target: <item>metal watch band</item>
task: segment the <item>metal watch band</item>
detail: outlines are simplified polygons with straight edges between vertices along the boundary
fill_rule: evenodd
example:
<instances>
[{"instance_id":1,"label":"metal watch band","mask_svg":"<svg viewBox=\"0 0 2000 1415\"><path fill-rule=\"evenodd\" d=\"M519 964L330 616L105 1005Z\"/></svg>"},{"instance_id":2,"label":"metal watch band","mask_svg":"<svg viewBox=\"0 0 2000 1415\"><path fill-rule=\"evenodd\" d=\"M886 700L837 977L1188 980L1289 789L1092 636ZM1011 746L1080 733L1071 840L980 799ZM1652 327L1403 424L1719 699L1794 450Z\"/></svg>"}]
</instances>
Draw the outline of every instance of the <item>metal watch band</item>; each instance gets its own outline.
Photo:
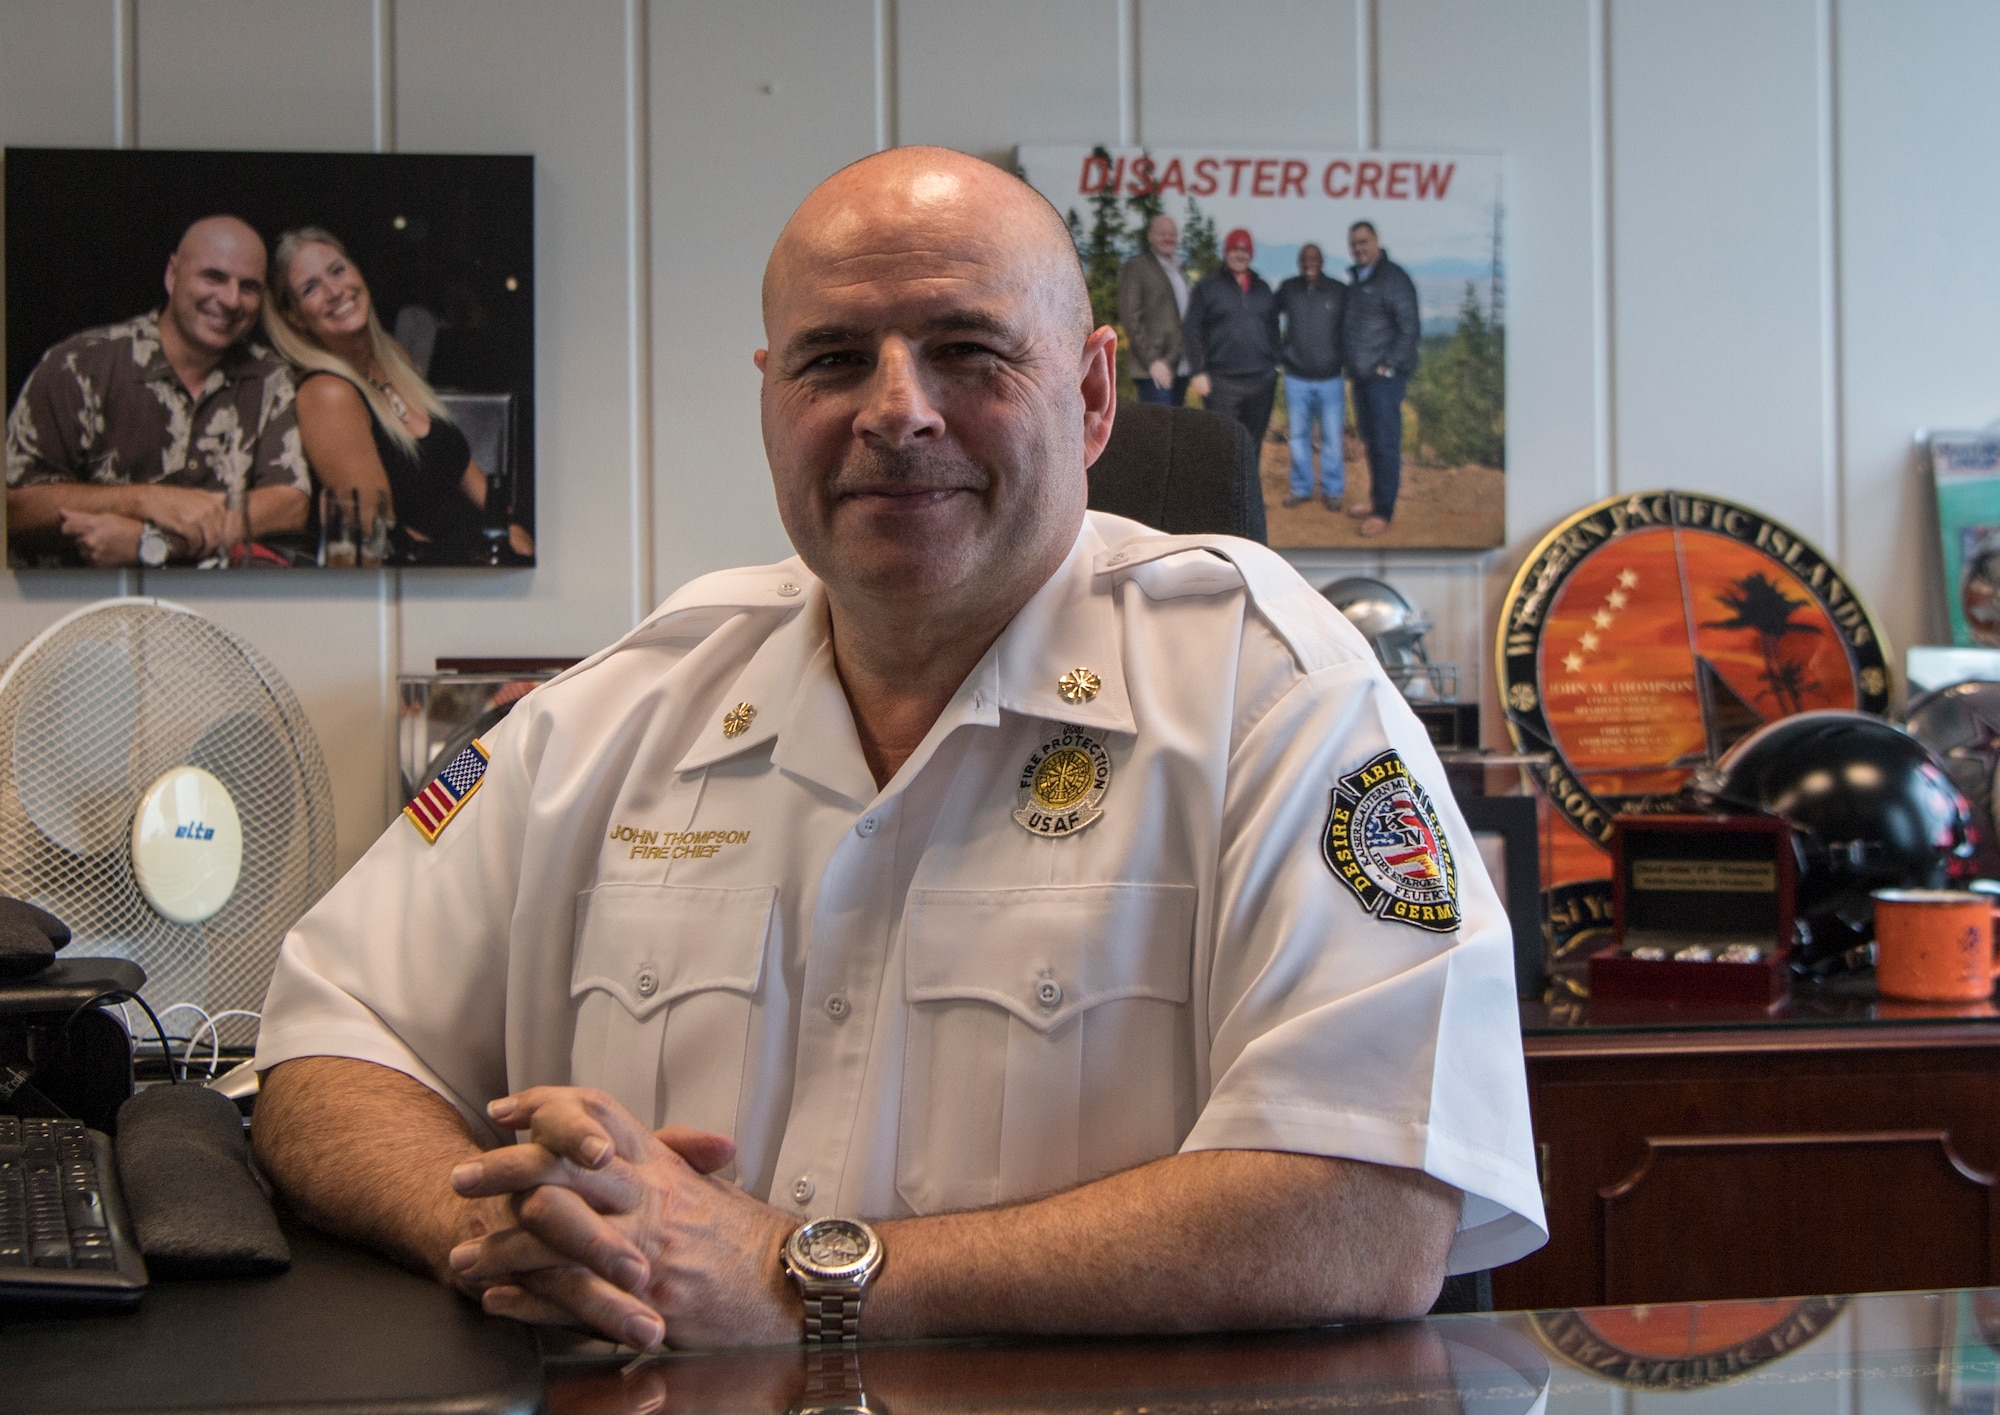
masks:
<instances>
[{"instance_id":1,"label":"metal watch band","mask_svg":"<svg viewBox=\"0 0 2000 1415\"><path fill-rule=\"evenodd\" d=\"M804 1341L811 1346L858 1342L858 1327L861 1309L861 1294L857 1292L816 1290L808 1289L804 1294Z\"/></svg>"}]
</instances>

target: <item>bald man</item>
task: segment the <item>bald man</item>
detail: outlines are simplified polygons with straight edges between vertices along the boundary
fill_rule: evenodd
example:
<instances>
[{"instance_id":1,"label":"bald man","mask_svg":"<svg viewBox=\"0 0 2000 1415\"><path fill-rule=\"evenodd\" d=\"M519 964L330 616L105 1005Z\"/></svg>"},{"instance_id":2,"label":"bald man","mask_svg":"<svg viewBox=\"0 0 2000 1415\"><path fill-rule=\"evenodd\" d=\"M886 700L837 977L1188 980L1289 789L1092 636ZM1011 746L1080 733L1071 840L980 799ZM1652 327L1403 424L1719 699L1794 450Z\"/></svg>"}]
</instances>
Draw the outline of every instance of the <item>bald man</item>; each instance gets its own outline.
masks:
<instances>
[{"instance_id":1,"label":"bald man","mask_svg":"<svg viewBox=\"0 0 2000 1415\"><path fill-rule=\"evenodd\" d=\"M297 1209L528 1321L580 1324L638 1348L1006 1331L1132 1332L1289 1325L1423 1312L1446 1273L1518 1257L1543 1238L1513 998L1509 929L1421 728L1346 622L1274 555L1234 538L1170 538L1086 509L1085 473L1113 425L1115 334L1096 328L1063 220L1019 180L961 154L915 147L857 162L811 193L779 238L763 283L762 426L779 509L797 558L693 581L628 637L535 693L445 772L451 789L413 807L287 939L262 1019L256 1150Z\"/></svg>"},{"instance_id":2,"label":"bald man","mask_svg":"<svg viewBox=\"0 0 2000 1415\"><path fill-rule=\"evenodd\" d=\"M267 253L256 231L234 216L218 215L191 224L166 264L164 307L120 324L82 332L51 348L26 380L8 420L6 442L9 559L16 565L152 566L217 558L229 542L305 527L310 481L296 426L291 371L272 351L247 339L262 307ZM232 523L227 504L239 489L248 525Z\"/></svg>"}]
</instances>

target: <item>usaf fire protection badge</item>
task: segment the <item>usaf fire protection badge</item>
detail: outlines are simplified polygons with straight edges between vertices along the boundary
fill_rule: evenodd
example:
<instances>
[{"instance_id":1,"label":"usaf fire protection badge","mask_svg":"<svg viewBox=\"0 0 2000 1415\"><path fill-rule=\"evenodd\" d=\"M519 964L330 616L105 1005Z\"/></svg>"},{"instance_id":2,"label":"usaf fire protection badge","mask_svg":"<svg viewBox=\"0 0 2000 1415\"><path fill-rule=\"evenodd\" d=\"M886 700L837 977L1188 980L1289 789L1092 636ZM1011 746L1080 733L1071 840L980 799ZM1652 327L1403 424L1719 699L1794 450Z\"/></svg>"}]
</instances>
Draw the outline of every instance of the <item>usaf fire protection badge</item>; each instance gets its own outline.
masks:
<instances>
[{"instance_id":1,"label":"usaf fire protection badge","mask_svg":"<svg viewBox=\"0 0 2000 1415\"><path fill-rule=\"evenodd\" d=\"M1050 837L1067 835L1083 829L1101 816L1100 804L1110 781L1111 763L1107 750L1099 740L1081 728L1066 725L1036 748L1023 766L1019 781L1015 820L1031 833Z\"/></svg>"},{"instance_id":2,"label":"usaf fire protection badge","mask_svg":"<svg viewBox=\"0 0 2000 1415\"><path fill-rule=\"evenodd\" d=\"M1323 856L1336 877L1348 887L1368 913L1434 933L1450 933L1462 922L1456 901L1457 875L1444 832L1428 796L1394 750L1382 752L1358 770L1338 778L1322 843Z\"/></svg>"}]
</instances>

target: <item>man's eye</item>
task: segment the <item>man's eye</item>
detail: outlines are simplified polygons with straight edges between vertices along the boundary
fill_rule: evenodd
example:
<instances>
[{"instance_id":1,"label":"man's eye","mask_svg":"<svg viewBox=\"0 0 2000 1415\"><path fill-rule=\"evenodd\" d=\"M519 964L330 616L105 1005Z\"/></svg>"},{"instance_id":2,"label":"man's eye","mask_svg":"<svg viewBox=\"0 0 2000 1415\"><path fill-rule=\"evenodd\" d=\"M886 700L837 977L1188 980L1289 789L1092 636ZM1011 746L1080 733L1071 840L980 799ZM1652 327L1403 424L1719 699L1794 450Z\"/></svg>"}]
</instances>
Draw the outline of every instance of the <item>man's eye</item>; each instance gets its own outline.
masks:
<instances>
[{"instance_id":1,"label":"man's eye","mask_svg":"<svg viewBox=\"0 0 2000 1415\"><path fill-rule=\"evenodd\" d=\"M810 360L806 366L807 370L842 370L858 366L864 362L864 356L857 350L837 350L823 353Z\"/></svg>"},{"instance_id":2,"label":"man's eye","mask_svg":"<svg viewBox=\"0 0 2000 1415\"><path fill-rule=\"evenodd\" d=\"M962 360L995 357L995 351L988 346L970 341L961 341L942 346L938 351L938 357L950 360Z\"/></svg>"}]
</instances>

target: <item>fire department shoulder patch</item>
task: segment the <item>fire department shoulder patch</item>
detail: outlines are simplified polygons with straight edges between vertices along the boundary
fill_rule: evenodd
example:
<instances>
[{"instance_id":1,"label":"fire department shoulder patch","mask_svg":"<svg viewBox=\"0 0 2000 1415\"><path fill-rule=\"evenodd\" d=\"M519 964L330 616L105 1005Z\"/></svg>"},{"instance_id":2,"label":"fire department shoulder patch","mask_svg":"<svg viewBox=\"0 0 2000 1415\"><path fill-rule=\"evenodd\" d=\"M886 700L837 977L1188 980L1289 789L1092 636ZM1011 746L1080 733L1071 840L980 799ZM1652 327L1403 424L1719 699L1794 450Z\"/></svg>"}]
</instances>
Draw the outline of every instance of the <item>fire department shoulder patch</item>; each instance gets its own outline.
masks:
<instances>
[{"instance_id":1,"label":"fire department shoulder patch","mask_svg":"<svg viewBox=\"0 0 2000 1415\"><path fill-rule=\"evenodd\" d=\"M1460 927L1456 872L1443 829L1427 794L1393 748L1378 755L1359 769L1339 778L1322 841L1322 853L1331 870L1370 914L1432 932L1449 933Z\"/></svg>"}]
</instances>

